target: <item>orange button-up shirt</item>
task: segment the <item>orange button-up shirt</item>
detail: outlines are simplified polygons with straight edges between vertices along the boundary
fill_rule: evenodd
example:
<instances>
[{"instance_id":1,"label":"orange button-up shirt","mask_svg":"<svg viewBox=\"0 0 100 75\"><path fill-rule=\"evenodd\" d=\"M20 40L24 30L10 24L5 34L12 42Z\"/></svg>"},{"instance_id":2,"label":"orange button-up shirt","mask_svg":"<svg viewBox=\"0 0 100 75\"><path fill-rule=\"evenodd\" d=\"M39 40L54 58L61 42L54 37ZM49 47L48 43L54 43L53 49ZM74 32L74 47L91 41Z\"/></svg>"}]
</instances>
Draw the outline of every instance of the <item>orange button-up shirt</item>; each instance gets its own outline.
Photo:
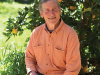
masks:
<instances>
[{"instance_id":1,"label":"orange button-up shirt","mask_svg":"<svg viewBox=\"0 0 100 75\"><path fill-rule=\"evenodd\" d=\"M79 47L80 46L78 37L74 29L64 23L63 20L61 20L60 25L50 34L48 30L46 29L46 25L44 24L40 26L33 30L32 35L31 35L29 43L26 50L25 57L26 68L28 73L33 70L36 71L37 71L45 75L78 75L79 72L81 68L81 63Z\"/></svg>"}]
</instances>

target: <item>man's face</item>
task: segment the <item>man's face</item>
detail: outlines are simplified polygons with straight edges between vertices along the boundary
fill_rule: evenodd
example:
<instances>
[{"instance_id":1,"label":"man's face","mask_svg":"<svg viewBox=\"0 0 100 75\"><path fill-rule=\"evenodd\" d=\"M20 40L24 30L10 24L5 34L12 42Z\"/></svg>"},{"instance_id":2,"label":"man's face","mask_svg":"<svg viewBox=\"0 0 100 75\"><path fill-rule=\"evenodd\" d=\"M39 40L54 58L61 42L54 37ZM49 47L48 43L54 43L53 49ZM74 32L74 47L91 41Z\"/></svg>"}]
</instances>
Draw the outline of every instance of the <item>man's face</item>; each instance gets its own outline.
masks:
<instances>
[{"instance_id":1,"label":"man's face","mask_svg":"<svg viewBox=\"0 0 100 75\"><path fill-rule=\"evenodd\" d=\"M40 13L41 17L45 19L46 23L49 25L54 25L58 24L60 17L61 11L59 7L58 9L58 6L56 2L54 1L49 1L47 2L42 4L42 13L40 10Z\"/></svg>"}]
</instances>

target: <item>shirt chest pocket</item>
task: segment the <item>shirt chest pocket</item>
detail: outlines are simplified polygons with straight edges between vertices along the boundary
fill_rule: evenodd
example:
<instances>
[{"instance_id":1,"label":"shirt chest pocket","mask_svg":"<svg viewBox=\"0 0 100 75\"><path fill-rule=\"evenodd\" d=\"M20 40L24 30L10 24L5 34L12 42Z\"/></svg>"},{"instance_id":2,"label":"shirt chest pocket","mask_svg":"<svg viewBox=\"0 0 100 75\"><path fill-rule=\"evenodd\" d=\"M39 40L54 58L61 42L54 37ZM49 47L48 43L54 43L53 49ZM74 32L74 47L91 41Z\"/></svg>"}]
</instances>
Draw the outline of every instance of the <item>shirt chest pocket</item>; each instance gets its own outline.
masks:
<instances>
[{"instance_id":1,"label":"shirt chest pocket","mask_svg":"<svg viewBox=\"0 0 100 75\"><path fill-rule=\"evenodd\" d=\"M57 48L54 48L53 58L54 57L55 58L59 58L61 60L65 58L66 50Z\"/></svg>"},{"instance_id":2,"label":"shirt chest pocket","mask_svg":"<svg viewBox=\"0 0 100 75\"><path fill-rule=\"evenodd\" d=\"M53 58L53 64L57 67L63 69L62 67L65 66L66 60L65 62L66 54L66 50L61 49L57 48L54 48L53 56L52 60Z\"/></svg>"}]
</instances>

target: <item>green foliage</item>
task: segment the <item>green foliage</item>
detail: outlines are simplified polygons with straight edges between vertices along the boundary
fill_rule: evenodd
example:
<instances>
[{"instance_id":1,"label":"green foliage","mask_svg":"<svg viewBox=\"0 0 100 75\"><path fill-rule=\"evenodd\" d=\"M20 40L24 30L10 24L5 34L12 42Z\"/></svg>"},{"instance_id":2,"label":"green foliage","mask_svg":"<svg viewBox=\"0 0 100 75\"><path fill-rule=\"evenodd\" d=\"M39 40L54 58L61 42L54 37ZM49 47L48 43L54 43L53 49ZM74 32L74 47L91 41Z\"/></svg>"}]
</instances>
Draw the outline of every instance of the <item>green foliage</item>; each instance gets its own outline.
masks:
<instances>
[{"instance_id":1,"label":"green foliage","mask_svg":"<svg viewBox=\"0 0 100 75\"><path fill-rule=\"evenodd\" d=\"M10 45L4 48L3 52L2 52L2 55L3 55L4 59L2 60L2 62L0 62L0 64L2 64L2 65L0 65L1 67L0 73L1 73L0 75L26 75L26 68L25 68L25 53L22 51L22 49L20 50L16 48L13 44L12 46ZM13 47L12 47L13 46ZM7 53L7 54L6 53ZM6 55L5 55L6 54Z\"/></svg>"},{"instance_id":2,"label":"green foliage","mask_svg":"<svg viewBox=\"0 0 100 75\"><path fill-rule=\"evenodd\" d=\"M0 47L3 46L3 45L5 42L7 38L8 37L4 37L4 35L2 33L4 30L6 26L6 22L4 21L7 21L9 17L12 18L16 17L18 15L17 11L18 13L18 10L23 9L21 8L25 7L26 4L21 4L13 2L12 4L10 3L4 2L0 2L0 33L1 31L0 36ZM31 32L28 30L23 31L26 32L21 36L17 36L16 38L12 37L11 38L9 41L10 43L10 41L14 41L16 39L17 44L19 41L17 40L21 40L21 42L19 43L23 43L24 42L23 37L25 40L26 36L30 35L29 36L31 35L29 33ZM21 45L22 45L22 44L18 44ZM7 43L8 43L8 42L7 41Z\"/></svg>"},{"instance_id":3,"label":"green foliage","mask_svg":"<svg viewBox=\"0 0 100 75\"><path fill-rule=\"evenodd\" d=\"M16 46L16 51L17 51L16 54L14 53L16 55L19 57L20 57L18 60L20 59L21 61L19 61L20 62L20 64L23 64L23 66L21 66L21 68L22 70L20 70L20 67L18 66L15 67L20 70L20 72L16 73L16 75L25 75L26 72L26 69L25 69L24 55L25 55L25 52L24 52L26 47L26 44L25 41L27 37L29 37L31 33L29 30L25 30L24 33L22 34L22 36L16 36L16 37L13 36L13 37L12 36L10 40L8 40L7 42L4 41L7 39L7 37L4 37L4 35L2 34L2 32L6 26L7 26L5 25L6 23L3 22L7 21L10 16L12 18L16 17L19 14L17 13L20 7L22 9L23 7L25 7L26 4L19 4L19 3L15 3L14 1L13 3L7 3L7 2L0 2L0 31L1 33L0 33L0 75L14 75L10 73L8 74L6 71L9 71L13 73L14 70L10 69L10 65L9 64L14 63L14 61L13 61L10 63L10 60L7 62L6 60L7 60L7 57L13 53L13 50L15 50L15 48L14 48ZM14 41L16 43L14 47L10 47L10 46L13 46L13 44L11 44ZM11 68L14 68L14 66L11 66ZM25 73L22 74L21 71ZM14 59L13 57L11 57L12 59ZM8 45L11 45L8 47ZM22 60L20 58L23 58ZM8 64L7 67L6 64ZM18 71L16 70L16 72ZM24 44L25 44L25 47ZM22 48L21 48L22 45ZM5 59L5 62L4 59ZM9 65L9 68L8 65ZM8 70L5 70L8 69ZM18 50L20 50L18 51ZM10 52L10 51L12 51ZM21 55L23 55L21 56ZM23 50L23 51L22 50ZM12 52L12 53L11 53ZM10 54L9 53L10 53ZM14 56L14 55L13 55ZM9 57L10 58L10 57ZM16 57L17 58L17 57ZM18 61L17 61L18 62ZM9 63L9 64L8 64ZM22 70L23 70L23 71ZM14 73L15 73L15 72ZM1 73L2 73L2 74ZM19 73L19 74L18 74Z\"/></svg>"},{"instance_id":4,"label":"green foliage","mask_svg":"<svg viewBox=\"0 0 100 75\"><path fill-rule=\"evenodd\" d=\"M35 1L33 0L14 0L15 2L24 3L31 3Z\"/></svg>"},{"instance_id":5,"label":"green foliage","mask_svg":"<svg viewBox=\"0 0 100 75\"><path fill-rule=\"evenodd\" d=\"M80 42L81 57L83 69L86 65L88 65L88 69L87 73L92 75L93 74L98 75L100 74L99 69L100 71L100 60L99 62L100 55L99 57L100 53L100 0L64 0L60 3L62 11L61 16L65 23L69 25L75 29L78 34ZM8 22L7 20L7 25L5 31L5 32L2 33L9 38L14 35L20 35L24 34L22 32L26 29L28 29L32 31L34 28L42 24L43 22L44 24L44 21L39 15L38 7L39 1L36 0L33 4L34 5L27 6L21 10L19 12L19 16L18 16L15 18L9 18ZM18 31L18 33L17 34L13 34L12 31L12 29L17 29ZM74 6L75 9L71 9L70 5L71 6ZM81 72L80 71L80 75L85 73Z\"/></svg>"},{"instance_id":6,"label":"green foliage","mask_svg":"<svg viewBox=\"0 0 100 75\"><path fill-rule=\"evenodd\" d=\"M16 16L18 17L11 19L13 18L9 18L9 20L7 22L7 26L5 30L7 31L3 32L4 35L8 37L7 41L12 35L17 35L12 33L12 29L17 29L19 33L18 34L18 35L22 35L24 29L25 31L26 28L31 30L31 31L36 27L45 21L39 17L38 18L39 14L38 7L38 2L35 3L34 4L30 6L26 6L23 10L21 10L18 12L19 16Z\"/></svg>"},{"instance_id":7,"label":"green foliage","mask_svg":"<svg viewBox=\"0 0 100 75\"><path fill-rule=\"evenodd\" d=\"M7 2L11 3L15 1L13 0L0 0L0 2Z\"/></svg>"}]
</instances>

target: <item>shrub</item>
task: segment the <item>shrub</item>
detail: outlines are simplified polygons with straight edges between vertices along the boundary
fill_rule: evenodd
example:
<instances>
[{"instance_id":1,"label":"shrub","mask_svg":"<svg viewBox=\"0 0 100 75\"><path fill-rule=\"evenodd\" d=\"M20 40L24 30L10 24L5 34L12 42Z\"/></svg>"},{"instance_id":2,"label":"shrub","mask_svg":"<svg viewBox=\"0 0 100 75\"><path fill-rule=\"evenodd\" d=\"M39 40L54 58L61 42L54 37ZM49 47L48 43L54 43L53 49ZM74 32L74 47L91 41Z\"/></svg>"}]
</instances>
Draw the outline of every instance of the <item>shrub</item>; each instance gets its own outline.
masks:
<instances>
[{"instance_id":1,"label":"shrub","mask_svg":"<svg viewBox=\"0 0 100 75\"><path fill-rule=\"evenodd\" d=\"M0 2L8 2L12 3L14 0L0 0Z\"/></svg>"},{"instance_id":2,"label":"shrub","mask_svg":"<svg viewBox=\"0 0 100 75\"><path fill-rule=\"evenodd\" d=\"M34 2L34 0L15 0L15 2L23 3L27 3L28 4Z\"/></svg>"},{"instance_id":3,"label":"shrub","mask_svg":"<svg viewBox=\"0 0 100 75\"><path fill-rule=\"evenodd\" d=\"M4 53L7 54L2 61L0 66L1 66L1 69L3 69L0 71L1 75L26 75L26 67L25 67L25 61L24 60L25 60L25 53L22 50L18 50L15 48L13 50L11 49L11 47L9 47L9 53ZM7 49L7 48L6 49ZM11 51L12 50L12 51Z\"/></svg>"}]
</instances>

